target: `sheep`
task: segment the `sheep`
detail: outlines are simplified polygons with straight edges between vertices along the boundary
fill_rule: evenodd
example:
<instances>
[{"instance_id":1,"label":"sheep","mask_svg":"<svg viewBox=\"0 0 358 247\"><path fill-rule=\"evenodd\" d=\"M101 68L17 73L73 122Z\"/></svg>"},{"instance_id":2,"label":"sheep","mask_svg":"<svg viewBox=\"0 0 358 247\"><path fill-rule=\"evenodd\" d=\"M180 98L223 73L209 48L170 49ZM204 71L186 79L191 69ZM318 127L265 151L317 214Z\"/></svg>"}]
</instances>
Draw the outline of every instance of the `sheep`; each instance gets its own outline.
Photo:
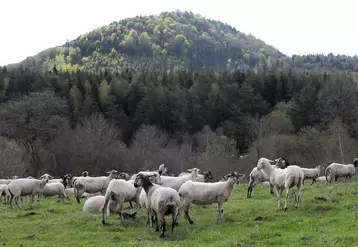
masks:
<instances>
[{"instance_id":1,"label":"sheep","mask_svg":"<svg viewBox=\"0 0 358 247\"><path fill-rule=\"evenodd\" d=\"M60 182L54 182L52 183L47 183L43 189L41 191L38 196L38 200L39 199L43 196L47 197L57 195L59 195L63 202L65 197L66 198L69 200L69 198L66 193L64 185Z\"/></svg>"},{"instance_id":2,"label":"sheep","mask_svg":"<svg viewBox=\"0 0 358 247\"><path fill-rule=\"evenodd\" d=\"M326 177L325 176L321 176L317 178L316 181L319 182L325 182L326 181Z\"/></svg>"},{"instance_id":3,"label":"sheep","mask_svg":"<svg viewBox=\"0 0 358 247\"><path fill-rule=\"evenodd\" d=\"M222 181L210 183L199 182L193 181L187 181L180 187L179 192L180 200L182 201L182 205L179 209L179 214L184 209L185 216L190 224L194 224L193 220L190 217L189 212L190 204L203 205L210 205L214 203L218 203L218 216L217 221L223 218L223 205L229 199L235 184L239 184L239 180L240 176L236 171L226 175L228 177L227 181Z\"/></svg>"},{"instance_id":4,"label":"sheep","mask_svg":"<svg viewBox=\"0 0 358 247\"><path fill-rule=\"evenodd\" d=\"M326 168L325 173L326 180L327 180L330 184L334 177L335 181L337 181L339 177L344 177L346 182L349 177L350 183L352 179L352 176L354 176L356 172L358 164L358 158L354 158L356 159L353 159L353 164L346 164L332 163Z\"/></svg>"},{"instance_id":5,"label":"sheep","mask_svg":"<svg viewBox=\"0 0 358 247\"><path fill-rule=\"evenodd\" d=\"M178 207L180 200L179 195L177 191L169 187L163 187L159 185L153 184L150 180L150 176L143 174L138 174L134 182L135 188L142 187L147 195L147 210L149 210L151 215L151 220L153 224L153 217L156 224L156 231L159 231L159 222L160 220L162 231L160 237L164 239L164 232L166 231L166 227L165 216L172 214L172 234L174 231L174 227L176 224L176 220L178 212Z\"/></svg>"},{"instance_id":6,"label":"sheep","mask_svg":"<svg viewBox=\"0 0 358 247\"><path fill-rule=\"evenodd\" d=\"M158 172L160 175L166 175L168 171L168 170L165 164L161 164L159 167Z\"/></svg>"},{"instance_id":7,"label":"sheep","mask_svg":"<svg viewBox=\"0 0 358 247\"><path fill-rule=\"evenodd\" d=\"M4 184L0 184L0 203L2 202L2 198L4 198L4 200L3 204L5 204L9 203L10 197L11 197L10 193L8 189L8 185Z\"/></svg>"},{"instance_id":8,"label":"sheep","mask_svg":"<svg viewBox=\"0 0 358 247\"><path fill-rule=\"evenodd\" d=\"M30 195L31 197L30 204L30 208L32 208L32 204L34 200L35 195L40 193L47 183L46 179L18 179L10 182L8 186L8 190L9 190L11 196L10 201L10 207L13 208L12 203L14 199L17 206L21 209L22 207L19 205L18 200L21 196L25 196Z\"/></svg>"},{"instance_id":9,"label":"sheep","mask_svg":"<svg viewBox=\"0 0 358 247\"><path fill-rule=\"evenodd\" d=\"M179 177L161 176L162 184L163 187L170 187L176 190L177 191L179 191L179 189L185 182L189 180L193 180L196 181L200 169L196 168L188 169L188 171L192 172L188 175L186 175Z\"/></svg>"},{"instance_id":10,"label":"sheep","mask_svg":"<svg viewBox=\"0 0 358 247\"><path fill-rule=\"evenodd\" d=\"M105 196L101 195L98 195L91 197L86 200L83 206L83 212L88 213L101 213L103 209L103 207L105 203ZM119 206L117 202L112 200L110 200L109 203L107 210L107 215L108 217L110 213L117 213Z\"/></svg>"},{"instance_id":11,"label":"sheep","mask_svg":"<svg viewBox=\"0 0 358 247\"><path fill-rule=\"evenodd\" d=\"M65 183L65 187L70 186L68 187L73 187L74 182L78 179L77 178L89 177L89 172L87 171L83 171L81 175L83 176L75 177L70 173L64 175L63 178L62 178Z\"/></svg>"},{"instance_id":12,"label":"sheep","mask_svg":"<svg viewBox=\"0 0 358 247\"><path fill-rule=\"evenodd\" d=\"M267 174L261 170L258 170L257 167L254 167L249 175L249 184L247 192L247 198L251 198L253 189L256 185L270 180ZM270 190L270 194L273 194L273 187L270 183L269 185Z\"/></svg>"},{"instance_id":13,"label":"sheep","mask_svg":"<svg viewBox=\"0 0 358 247\"><path fill-rule=\"evenodd\" d=\"M115 178L117 175L117 171L113 170L109 172L106 172L110 174L106 177L107 176L95 177L78 177L74 182L74 191L77 202L78 203L80 203L80 198L84 192L91 193L101 192L101 194L104 194L111 180Z\"/></svg>"},{"instance_id":14,"label":"sheep","mask_svg":"<svg viewBox=\"0 0 358 247\"><path fill-rule=\"evenodd\" d=\"M301 198L301 192L303 185L304 174L302 170L299 166L295 165L291 165L286 168L282 169L273 167L272 165L275 161L270 160L266 158L259 158L257 165L258 170L263 170L267 174L269 178L269 182L273 185L277 193L278 201L278 207L281 208L281 196L284 188L286 191L286 198L284 207L284 211L287 211L287 206L289 191L290 188L297 186L297 194L295 195L296 207L297 208L299 207L299 203ZM286 160L279 158L276 163L277 167L279 165L277 163L281 163L285 164Z\"/></svg>"},{"instance_id":15,"label":"sheep","mask_svg":"<svg viewBox=\"0 0 358 247\"><path fill-rule=\"evenodd\" d=\"M104 211L107 209L109 201L110 200L116 201L119 206L118 214L123 220L123 213L122 215L123 205L126 202L130 202L135 201L138 206L137 210L132 215L133 218L141 208L139 201L139 196L142 188L138 188L134 187L134 180L127 181L122 179L114 179L110 181L110 182L106 191L105 197L105 201L104 206L102 210L103 217L102 219L102 223L105 224ZM160 185L162 183L158 172L147 172L146 174L150 175L151 179L150 181ZM133 210L132 204L130 204L132 209ZM142 172L138 174L143 174Z\"/></svg>"},{"instance_id":16,"label":"sheep","mask_svg":"<svg viewBox=\"0 0 358 247\"><path fill-rule=\"evenodd\" d=\"M123 179L127 181L130 180L131 177L129 176L130 175L124 172L122 172L118 175L118 179Z\"/></svg>"},{"instance_id":17,"label":"sheep","mask_svg":"<svg viewBox=\"0 0 358 247\"><path fill-rule=\"evenodd\" d=\"M211 171L207 170L209 171L204 170L203 174L198 174L196 181L201 182L208 182L208 181L213 179L213 177ZM189 175L191 173L185 172L181 172L183 173L180 173L178 177L185 176L185 175Z\"/></svg>"},{"instance_id":18,"label":"sheep","mask_svg":"<svg viewBox=\"0 0 358 247\"><path fill-rule=\"evenodd\" d=\"M314 168L301 168L304 174L304 179L312 179L312 181L311 185L316 182L317 178L319 177L319 173L320 173L323 167L322 165L319 165ZM303 185L304 183L304 181L303 180Z\"/></svg>"},{"instance_id":19,"label":"sheep","mask_svg":"<svg viewBox=\"0 0 358 247\"><path fill-rule=\"evenodd\" d=\"M45 179L47 182L47 183L52 179L54 178L50 175L46 173L39 177L40 181L41 179Z\"/></svg>"}]
</instances>

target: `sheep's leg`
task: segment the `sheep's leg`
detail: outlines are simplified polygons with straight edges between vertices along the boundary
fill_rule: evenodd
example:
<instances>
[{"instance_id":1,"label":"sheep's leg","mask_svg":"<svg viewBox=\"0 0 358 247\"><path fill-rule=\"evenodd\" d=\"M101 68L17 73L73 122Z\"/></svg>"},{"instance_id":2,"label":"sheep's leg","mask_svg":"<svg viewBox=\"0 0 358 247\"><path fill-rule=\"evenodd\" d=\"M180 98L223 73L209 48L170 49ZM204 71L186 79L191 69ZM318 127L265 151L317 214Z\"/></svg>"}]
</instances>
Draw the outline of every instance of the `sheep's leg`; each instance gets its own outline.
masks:
<instances>
[{"instance_id":1,"label":"sheep's leg","mask_svg":"<svg viewBox=\"0 0 358 247\"><path fill-rule=\"evenodd\" d=\"M10 208L13 209L13 202L14 196L15 195L11 194L10 200L9 204L10 202Z\"/></svg>"},{"instance_id":2,"label":"sheep's leg","mask_svg":"<svg viewBox=\"0 0 358 247\"><path fill-rule=\"evenodd\" d=\"M156 214L154 218L155 218L156 228L156 232L159 232L160 231L159 226L159 220L157 214Z\"/></svg>"},{"instance_id":3,"label":"sheep's leg","mask_svg":"<svg viewBox=\"0 0 358 247\"><path fill-rule=\"evenodd\" d=\"M30 199L29 208L32 209L32 205L34 201L34 194L31 194Z\"/></svg>"},{"instance_id":4,"label":"sheep's leg","mask_svg":"<svg viewBox=\"0 0 358 247\"><path fill-rule=\"evenodd\" d=\"M177 214L177 210L173 210L172 215L172 234L174 232L174 228L177 224L176 220Z\"/></svg>"},{"instance_id":5,"label":"sheep's leg","mask_svg":"<svg viewBox=\"0 0 358 247\"><path fill-rule=\"evenodd\" d=\"M189 214L190 203L189 205L185 205L184 208L184 210L185 216L190 224L194 224L194 223Z\"/></svg>"},{"instance_id":6,"label":"sheep's leg","mask_svg":"<svg viewBox=\"0 0 358 247\"><path fill-rule=\"evenodd\" d=\"M270 194L274 194L274 187L270 182Z\"/></svg>"},{"instance_id":7,"label":"sheep's leg","mask_svg":"<svg viewBox=\"0 0 358 247\"><path fill-rule=\"evenodd\" d=\"M316 181L316 179L314 178L312 178L312 182L311 185L313 185Z\"/></svg>"},{"instance_id":8,"label":"sheep's leg","mask_svg":"<svg viewBox=\"0 0 358 247\"><path fill-rule=\"evenodd\" d=\"M287 211L287 204L289 196L289 187L286 187L286 196L285 200L284 211ZM296 195L295 196L296 198Z\"/></svg>"},{"instance_id":9,"label":"sheep's leg","mask_svg":"<svg viewBox=\"0 0 358 247\"><path fill-rule=\"evenodd\" d=\"M219 202L218 205L218 217L217 222L221 220L223 217L223 211L224 213L223 206L223 202Z\"/></svg>"},{"instance_id":10,"label":"sheep's leg","mask_svg":"<svg viewBox=\"0 0 358 247\"><path fill-rule=\"evenodd\" d=\"M299 184L297 187L298 187L297 193L296 204L296 208L300 207L299 206L299 205L301 198L302 185Z\"/></svg>"},{"instance_id":11,"label":"sheep's leg","mask_svg":"<svg viewBox=\"0 0 358 247\"><path fill-rule=\"evenodd\" d=\"M105 225L106 225L105 218L105 213L107 210L110 198L110 196L106 195L105 200L105 202L102 209L102 224Z\"/></svg>"},{"instance_id":12,"label":"sheep's leg","mask_svg":"<svg viewBox=\"0 0 358 247\"><path fill-rule=\"evenodd\" d=\"M166 224L164 215L161 215L160 219L161 223L162 232L160 236L162 238L164 238L164 234L166 230Z\"/></svg>"},{"instance_id":13,"label":"sheep's leg","mask_svg":"<svg viewBox=\"0 0 358 247\"><path fill-rule=\"evenodd\" d=\"M275 189L276 188L277 197L278 203L278 207L281 208L281 197L282 191L280 187L279 189L276 185Z\"/></svg>"},{"instance_id":14,"label":"sheep's leg","mask_svg":"<svg viewBox=\"0 0 358 247\"><path fill-rule=\"evenodd\" d=\"M150 226L151 228L154 227L155 218L154 215L150 214L150 216L148 212L148 217L150 217Z\"/></svg>"}]
</instances>

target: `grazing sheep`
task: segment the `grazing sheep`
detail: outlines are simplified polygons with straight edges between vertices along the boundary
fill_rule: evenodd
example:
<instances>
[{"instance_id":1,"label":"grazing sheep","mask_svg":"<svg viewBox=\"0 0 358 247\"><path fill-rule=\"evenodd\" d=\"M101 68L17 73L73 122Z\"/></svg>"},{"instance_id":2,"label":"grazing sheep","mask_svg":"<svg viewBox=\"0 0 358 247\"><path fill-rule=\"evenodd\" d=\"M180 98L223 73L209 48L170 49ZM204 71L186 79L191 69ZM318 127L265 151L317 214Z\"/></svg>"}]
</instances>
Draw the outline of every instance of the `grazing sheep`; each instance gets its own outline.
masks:
<instances>
[{"instance_id":1,"label":"grazing sheep","mask_svg":"<svg viewBox=\"0 0 358 247\"><path fill-rule=\"evenodd\" d=\"M101 213L103 209L105 202L105 196L101 195L97 195L92 197L91 197L86 200L83 206L83 212L88 213ZM117 202L112 200L109 200L109 204L107 210L107 215L108 217L110 213L117 213L119 206Z\"/></svg>"},{"instance_id":2,"label":"grazing sheep","mask_svg":"<svg viewBox=\"0 0 358 247\"><path fill-rule=\"evenodd\" d=\"M332 163L326 168L325 173L325 174L326 179L330 184L334 177L335 181L336 181L339 179L337 178L344 177L346 182L349 177L350 183L352 179L352 176L354 176L356 172L358 164L358 158L354 158L356 159L353 159L353 164L346 164Z\"/></svg>"},{"instance_id":3,"label":"grazing sheep","mask_svg":"<svg viewBox=\"0 0 358 247\"><path fill-rule=\"evenodd\" d=\"M178 213L178 205L180 200L179 195L177 191L169 187L162 187L158 185L152 183L147 175L143 174L138 174L134 182L134 187L142 187L147 195L147 205L151 215L151 220L153 223L153 217L156 224L156 231L159 231L159 222L160 220L162 231L160 237L163 238L166 227L165 216L172 214L172 234L174 231L174 227L176 223L176 217Z\"/></svg>"},{"instance_id":4,"label":"grazing sheep","mask_svg":"<svg viewBox=\"0 0 358 247\"><path fill-rule=\"evenodd\" d=\"M227 175L228 180L210 183L190 181L185 182L181 187L179 193L182 203L182 205L179 210L180 213L184 208L185 216L190 224L194 224L193 220L190 217L189 212L190 204L203 205L210 205L214 203L218 203L218 222L223 216L223 205L229 199L235 184L239 184L239 180L240 176L238 172L233 172Z\"/></svg>"},{"instance_id":5,"label":"grazing sheep","mask_svg":"<svg viewBox=\"0 0 358 247\"><path fill-rule=\"evenodd\" d=\"M304 179L312 179L312 181L311 185L316 182L317 178L318 178L321 171L323 167L322 165L318 165L317 167L313 168L301 168L304 174ZM303 180L303 185L304 183L304 181Z\"/></svg>"},{"instance_id":6,"label":"grazing sheep","mask_svg":"<svg viewBox=\"0 0 358 247\"><path fill-rule=\"evenodd\" d=\"M34 196L39 194L41 191L45 186L47 182L45 178L40 180L36 179L18 179L10 182L8 186L8 190L9 190L11 196L10 201L10 207L13 208L12 205L14 199L16 204L20 209L23 208L19 205L18 200L21 196L25 196L30 195L31 199L30 200L30 208L32 208L32 204L34 200Z\"/></svg>"},{"instance_id":7,"label":"grazing sheep","mask_svg":"<svg viewBox=\"0 0 358 247\"><path fill-rule=\"evenodd\" d=\"M281 199L282 193L285 188L286 192L286 198L284 207L284 211L287 211L287 206L289 191L290 188L297 186L297 195L295 195L296 207L297 208L299 207L299 203L301 198L301 191L303 187L303 183L304 175L302 170L299 166L295 165L291 165L286 168L282 169L276 167L275 169L272 165L275 161L270 160L266 158L260 158L257 164L257 168L264 171L269 177L269 181L274 187L277 193L278 201L278 207L281 208ZM280 166L277 163L283 163L284 166L286 162L287 163L284 159L280 158L276 161L276 166Z\"/></svg>"},{"instance_id":8,"label":"grazing sheep","mask_svg":"<svg viewBox=\"0 0 358 247\"><path fill-rule=\"evenodd\" d=\"M9 203L10 198L11 196L8 189L8 185L4 184L0 184L0 203L2 203L2 198L4 198L4 200L3 204L5 204Z\"/></svg>"},{"instance_id":9,"label":"grazing sheep","mask_svg":"<svg viewBox=\"0 0 358 247\"><path fill-rule=\"evenodd\" d=\"M213 179L213 177L211 171L207 170L209 171L204 170L203 174L198 174L196 181L201 182L208 182L208 181ZM181 173L180 173L178 177L189 175L191 174L187 172L183 172Z\"/></svg>"},{"instance_id":10,"label":"grazing sheep","mask_svg":"<svg viewBox=\"0 0 358 247\"><path fill-rule=\"evenodd\" d=\"M101 192L101 194L104 194L111 180L116 178L117 174L117 171L113 170L109 172L106 172L110 174L106 177L107 176L95 177L78 177L74 182L74 191L77 202L80 203L80 198L85 192L90 193L94 193Z\"/></svg>"},{"instance_id":11,"label":"grazing sheep","mask_svg":"<svg viewBox=\"0 0 358 247\"><path fill-rule=\"evenodd\" d=\"M186 181L191 180L196 181L200 169L196 168L192 168L187 170L191 172L191 173L187 175L184 175L180 177L161 176L162 184L163 187L169 187L174 189L178 192L180 188Z\"/></svg>"},{"instance_id":12,"label":"grazing sheep","mask_svg":"<svg viewBox=\"0 0 358 247\"><path fill-rule=\"evenodd\" d=\"M39 199L43 196L48 197L56 195L59 195L63 202L65 197L66 198L69 200L69 198L66 193L64 185L60 182L54 182L52 183L47 183L43 189L41 191L38 196L38 200Z\"/></svg>"}]
</instances>

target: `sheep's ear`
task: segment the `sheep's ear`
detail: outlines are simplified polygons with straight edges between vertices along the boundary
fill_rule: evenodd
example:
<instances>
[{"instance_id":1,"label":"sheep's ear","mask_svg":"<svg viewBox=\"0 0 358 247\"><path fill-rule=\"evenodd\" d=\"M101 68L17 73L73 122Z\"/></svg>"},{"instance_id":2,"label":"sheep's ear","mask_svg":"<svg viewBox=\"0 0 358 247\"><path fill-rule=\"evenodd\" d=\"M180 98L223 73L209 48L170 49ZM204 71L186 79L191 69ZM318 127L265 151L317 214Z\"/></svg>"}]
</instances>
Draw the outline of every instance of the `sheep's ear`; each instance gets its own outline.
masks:
<instances>
[{"instance_id":1,"label":"sheep's ear","mask_svg":"<svg viewBox=\"0 0 358 247\"><path fill-rule=\"evenodd\" d=\"M51 176L48 177L51 179L53 179L53 177Z\"/></svg>"},{"instance_id":2,"label":"sheep's ear","mask_svg":"<svg viewBox=\"0 0 358 247\"><path fill-rule=\"evenodd\" d=\"M44 176L43 175L39 177L40 180L44 178Z\"/></svg>"},{"instance_id":3,"label":"sheep's ear","mask_svg":"<svg viewBox=\"0 0 358 247\"><path fill-rule=\"evenodd\" d=\"M194 168L189 168L191 169L187 169L187 171L191 172L193 169Z\"/></svg>"},{"instance_id":4,"label":"sheep's ear","mask_svg":"<svg viewBox=\"0 0 358 247\"><path fill-rule=\"evenodd\" d=\"M238 175L240 179L244 179L245 178L245 174L241 174L239 173Z\"/></svg>"}]
</instances>

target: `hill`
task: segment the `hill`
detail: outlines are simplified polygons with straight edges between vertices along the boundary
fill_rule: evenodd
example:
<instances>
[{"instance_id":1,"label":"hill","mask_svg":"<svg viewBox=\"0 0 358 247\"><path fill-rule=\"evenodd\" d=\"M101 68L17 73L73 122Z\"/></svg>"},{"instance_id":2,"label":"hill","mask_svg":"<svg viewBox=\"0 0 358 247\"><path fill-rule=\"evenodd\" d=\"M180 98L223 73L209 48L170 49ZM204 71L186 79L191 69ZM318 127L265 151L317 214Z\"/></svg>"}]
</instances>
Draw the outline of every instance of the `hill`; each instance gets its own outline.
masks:
<instances>
[{"instance_id":1,"label":"hill","mask_svg":"<svg viewBox=\"0 0 358 247\"><path fill-rule=\"evenodd\" d=\"M168 230L164 239L159 239L159 233L155 232L154 228L149 228L146 223L147 218L143 209L137 214L137 219L119 223L116 215L111 215L107 220L112 226L102 226L100 214L87 215L82 212L83 201L79 206L71 195L71 202L55 202L59 199L54 197L35 202L33 211L15 209L11 210L7 205L0 205L0 216L2 220L0 227L0 239L4 246L49 246L63 246L64 239L68 246L168 246L224 246L315 246L354 246L358 239L357 235L353 230L356 224L356 197L354 188L358 185L356 181L351 183L320 184L308 185L311 181L307 181L302 196L302 201L298 210L294 206L294 198L291 192L287 213L277 209L276 195L270 195L267 189L256 188L251 199L246 199L247 184L240 184L238 190L235 185L231 198L224 205L224 217L222 222L216 223L217 213L217 205L205 206L192 205L190 212L196 225L190 225L181 214L179 221L179 226L174 228L174 235L170 230L171 218L166 216Z\"/></svg>"},{"instance_id":2,"label":"hill","mask_svg":"<svg viewBox=\"0 0 358 247\"><path fill-rule=\"evenodd\" d=\"M33 57L29 57L20 63L21 65L49 70L56 64L57 68L61 70L74 71L78 69L94 72L105 69L116 71L127 68L139 69L170 68L187 68L195 70L254 69L258 70L269 69L286 69L291 68L307 70L347 70L358 71L358 57L338 56L331 54L327 56L321 55L296 56L288 57L272 46L250 34L245 34L231 26L222 22L205 18L197 13L175 11L177 12L163 12L158 15L144 16L138 16L124 19L96 29L88 33L84 34L62 46L48 49Z\"/></svg>"}]
</instances>

